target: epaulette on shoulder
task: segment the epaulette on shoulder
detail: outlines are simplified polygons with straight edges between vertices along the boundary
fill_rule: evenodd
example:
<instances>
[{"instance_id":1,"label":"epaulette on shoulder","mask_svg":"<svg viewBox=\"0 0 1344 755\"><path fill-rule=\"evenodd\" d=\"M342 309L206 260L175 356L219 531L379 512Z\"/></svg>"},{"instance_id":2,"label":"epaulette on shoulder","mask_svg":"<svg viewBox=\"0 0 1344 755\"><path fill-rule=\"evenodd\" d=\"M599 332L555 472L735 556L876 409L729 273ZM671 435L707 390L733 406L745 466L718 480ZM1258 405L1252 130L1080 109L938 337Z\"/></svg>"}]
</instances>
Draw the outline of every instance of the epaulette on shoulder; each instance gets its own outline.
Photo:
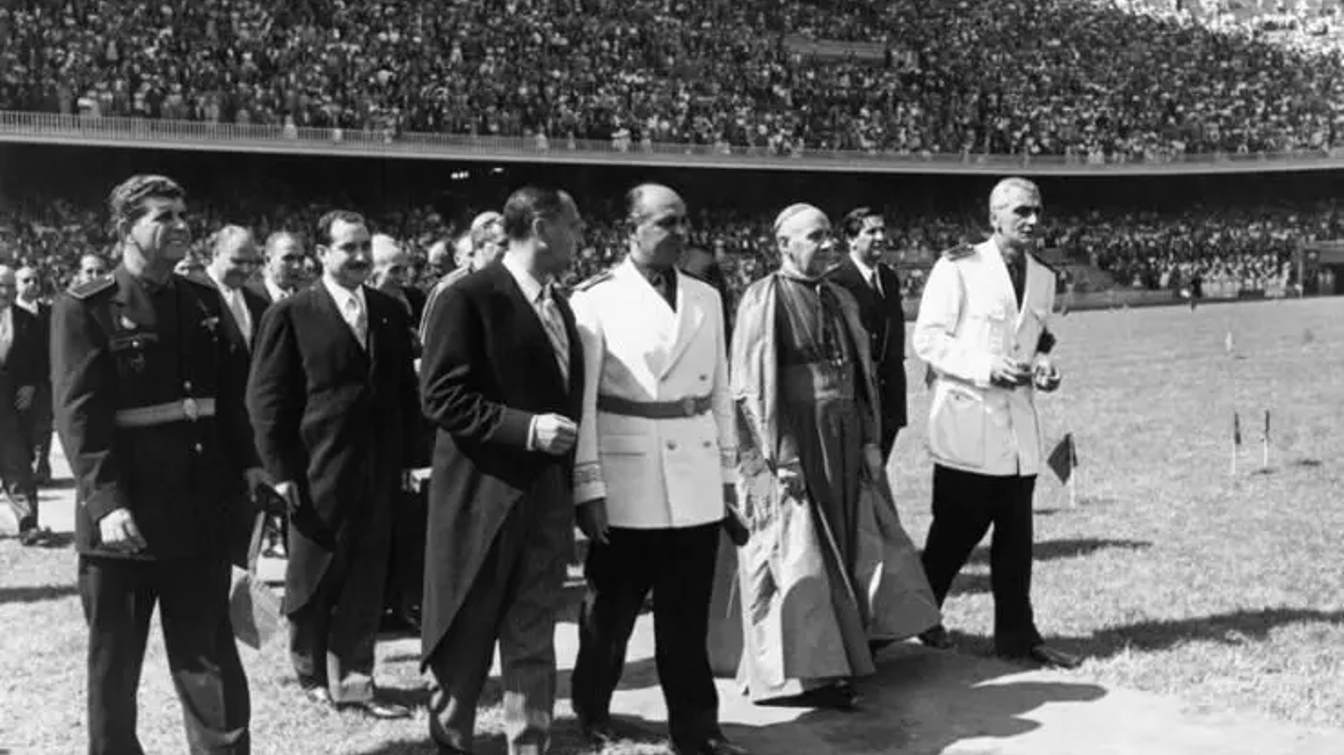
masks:
<instances>
[{"instance_id":1,"label":"epaulette on shoulder","mask_svg":"<svg viewBox=\"0 0 1344 755\"><path fill-rule=\"evenodd\" d=\"M975 247L968 243L963 243L945 250L940 254L941 258L954 261L968 257L975 253Z\"/></svg>"},{"instance_id":2,"label":"epaulette on shoulder","mask_svg":"<svg viewBox=\"0 0 1344 755\"><path fill-rule=\"evenodd\" d=\"M98 293L116 287L116 280L110 276L104 276L85 282L69 289L69 294L75 298L81 300L86 299Z\"/></svg>"},{"instance_id":3,"label":"epaulette on shoulder","mask_svg":"<svg viewBox=\"0 0 1344 755\"><path fill-rule=\"evenodd\" d=\"M606 270L591 276L583 281L574 286L573 291L578 292L585 291L603 282L612 278L613 274L611 270Z\"/></svg>"}]
</instances>

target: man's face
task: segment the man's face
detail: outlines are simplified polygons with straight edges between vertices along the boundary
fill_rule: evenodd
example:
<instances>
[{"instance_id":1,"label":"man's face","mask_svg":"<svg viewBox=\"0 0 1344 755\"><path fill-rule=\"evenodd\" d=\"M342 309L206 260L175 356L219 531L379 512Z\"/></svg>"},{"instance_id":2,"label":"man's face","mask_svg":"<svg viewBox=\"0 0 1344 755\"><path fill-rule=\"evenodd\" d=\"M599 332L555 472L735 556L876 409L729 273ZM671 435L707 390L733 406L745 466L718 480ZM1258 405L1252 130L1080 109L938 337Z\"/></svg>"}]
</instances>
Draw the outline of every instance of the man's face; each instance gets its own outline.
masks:
<instances>
[{"instance_id":1,"label":"man's face","mask_svg":"<svg viewBox=\"0 0 1344 755\"><path fill-rule=\"evenodd\" d=\"M837 258L835 241L829 221L824 214L816 210L805 210L788 219L780 229L781 243L781 254L797 272L810 277L820 276L836 264Z\"/></svg>"},{"instance_id":2,"label":"man's face","mask_svg":"<svg viewBox=\"0 0 1344 755\"><path fill-rule=\"evenodd\" d=\"M337 219L332 225L330 234L332 242L328 246L319 245L317 249L324 274L331 277L336 283L348 289L354 290L367 279L371 271L372 261L370 235L365 225Z\"/></svg>"},{"instance_id":3,"label":"man's face","mask_svg":"<svg viewBox=\"0 0 1344 755\"><path fill-rule=\"evenodd\" d=\"M501 219L491 222L485 226L482 241L473 251L471 261L474 269L479 270L494 262L501 255L505 248L505 236Z\"/></svg>"},{"instance_id":4,"label":"man's face","mask_svg":"<svg viewBox=\"0 0 1344 755\"><path fill-rule=\"evenodd\" d=\"M32 302L38 299L40 292L36 270L32 268L24 267L17 272L15 277L17 289L17 296L20 301Z\"/></svg>"},{"instance_id":5,"label":"man's face","mask_svg":"<svg viewBox=\"0 0 1344 755\"><path fill-rule=\"evenodd\" d=\"M81 264L78 275L82 282L87 282L101 277L107 274L107 269L106 265L102 259L97 257L87 256L81 259Z\"/></svg>"},{"instance_id":6,"label":"man's face","mask_svg":"<svg viewBox=\"0 0 1344 755\"><path fill-rule=\"evenodd\" d=\"M863 224L856 237L849 241L850 251L866 264L872 266L879 262L887 247L887 239L885 221L883 217L874 215L864 218Z\"/></svg>"},{"instance_id":7,"label":"man's face","mask_svg":"<svg viewBox=\"0 0 1344 755\"><path fill-rule=\"evenodd\" d=\"M546 218L541 221L539 235L546 248L547 271L552 275L558 275L568 268L572 262L576 249L582 245L584 225L576 205L570 200L565 200L562 211L552 218Z\"/></svg>"},{"instance_id":8,"label":"man's face","mask_svg":"<svg viewBox=\"0 0 1344 755\"><path fill-rule=\"evenodd\" d=\"M283 289L293 289L299 286L304 276L304 264L306 256L298 241L292 236L283 236L273 243L267 251L265 274L275 285Z\"/></svg>"},{"instance_id":9,"label":"man's face","mask_svg":"<svg viewBox=\"0 0 1344 755\"><path fill-rule=\"evenodd\" d=\"M1019 187L1010 187L1006 193L1006 200L993 211L991 219L993 230L1013 249L1026 249L1035 245L1042 212L1041 198L1038 193Z\"/></svg>"},{"instance_id":10,"label":"man's face","mask_svg":"<svg viewBox=\"0 0 1344 755\"><path fill-rule=\"evenodd\" d=\"M375 285L379 287L396 286L406 287L409 283L410 269L408 263L408 255L403 251L399 251L384 259L374 268L373 275Z\"/></svg>"},{"instance_id":11,"label":"man's face","mask_svg":"<svg viewBox=\"0 0 1344 755\"><path fill-rule=\"evenodd\" d=\"M191 240L190 231L185 218L185 202L179 198L170 199L150 196L141 201L141 214L124 233L131 242L130 246L138 249L148 262L168 262L175 263L186 256Z\"/></svg>"},{"instance_id":12,"label":"man's face","mask_svg":"<svg viewBox=\"0 0 1344 755\"><path fill-rule=\"evenodd\" d=\"M15 290L15 275L13 270L7 267L0 266L0 309L7 308L13 303Z\"/></svg>"},{"instance_id":13,"label":"man's face","mask_svg":"<svg viewBox=\"0 0 1344 755\"><path fill-rule=\"evenodd\" d=\"M235 289L243 285L263 261L250 235L241 235L230 236L216 251L211 266L214 276L230 289Z\"/></svg>"},{"instance_id":14,"label":"man's face","mask_svg":"<svg viewBox=\"0 0 1344 755\"><path fill-rule=\"evenodd\" d=\"M668 191L655 191L646 196L639 211L639 215L631 234L634 243L632 249L637 261L646 265L662 268L671 267L679 260L685 246L689 230L685 204L675 193Z\"/></svg>"}]
</instances>

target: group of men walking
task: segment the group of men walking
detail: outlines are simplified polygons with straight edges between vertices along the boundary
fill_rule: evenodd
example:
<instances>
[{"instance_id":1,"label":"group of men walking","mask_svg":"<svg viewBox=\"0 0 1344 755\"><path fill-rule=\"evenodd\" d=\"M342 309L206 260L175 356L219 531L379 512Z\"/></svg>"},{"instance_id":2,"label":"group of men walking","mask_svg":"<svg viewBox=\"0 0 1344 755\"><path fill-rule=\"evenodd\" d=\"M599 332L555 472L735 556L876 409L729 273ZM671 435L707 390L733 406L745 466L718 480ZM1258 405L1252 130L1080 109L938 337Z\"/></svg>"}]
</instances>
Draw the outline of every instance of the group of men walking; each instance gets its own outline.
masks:
<instances>
[{"instance_id":1,"label":"group of men walking","mask_svg":"<svg viewBox=\"0 0 1344 755\"><path fill-rule=\"evenodd\" d=\"M895 273L881 262L886 229L880 212L858 207L840 224L850 254L841 256L827 216L811 205L788 206L773 224L781 268L748 288L730 325L720 290L682 271L688 227L685 201L667 186L642 183L625 196L627 258L566 294L556 286L582 244L583 218L572 196L556 189L526 186L472 225L481 264L446 277L419 305L366 284L376 271L396 266L358 213L334 210L319 221L314 246L322 277L306 289L249 293L243 283L262 262L246 228L230 227L216 234L208 284L171 274L188 247L183 190L167 177L141 175L114 188L109 203L121 261L111 276L82 283L57 301L52 325L56 423L78 485L79 588L89 627L90 752L138 752L134 702L150 615L156 602L193 752L248 752L249 699L227 612L232 539L257 512L242 501L275 499L288 524L285 602L294 672L307 699L383 719L410 713L376 691L373 655L398 510L418 468L430 465L422 611L422 667L433 674L429 732L440 752L471 752L478 699L498 645L508 748L515 754L547 751L556 691L555 628L576 525L589 540L571 699L583 733L595 745L627 736L610 708L635 620L652 595L658 675L667 702L671 745L677 753L741 753L720 728L714 671L732 673L755 702L850 708L880 646L919 634L928 645L951 646L938 612L951 580L992 523L997 647L1002 654L1068 665L1076 661L1040 642L1029 604L1031 486L1042 455L1032 392L1058 386L1046 325L1053 303L1054 273L1029 254L1041 208L1039 190L1021 178L1004 181L990 195L991 240L945 253L930 277L912 342L933 375L930 449L934 457L934 521L921 562L897 518L884 468L905 418L904 323ZM274 284L286 238L267 245L267 288Z\"/></svg>"}]
</instances>

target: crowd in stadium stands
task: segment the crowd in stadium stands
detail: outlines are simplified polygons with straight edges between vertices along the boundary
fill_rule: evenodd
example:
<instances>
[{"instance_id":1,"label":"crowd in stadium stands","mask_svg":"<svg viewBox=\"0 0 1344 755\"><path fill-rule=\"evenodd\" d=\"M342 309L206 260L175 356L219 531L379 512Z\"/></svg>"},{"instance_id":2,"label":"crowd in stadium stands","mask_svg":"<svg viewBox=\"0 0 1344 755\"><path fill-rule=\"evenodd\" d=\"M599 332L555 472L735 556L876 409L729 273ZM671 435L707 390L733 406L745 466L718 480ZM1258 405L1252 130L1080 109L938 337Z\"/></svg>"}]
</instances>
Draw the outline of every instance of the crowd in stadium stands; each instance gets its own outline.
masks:
<instances>
[{"instance_id":1,"label":"crowd in stadium stands","mask_svg":"<svg viewBox=\"0 0 1344 755\"><path fill-rule=\"evenodd\" d=\"M562 149L580 139L599 139L626 150L650 149L654 143L696 143L707 149L759 151L783 155L837 149L912 155L927 153L1061 155L1080 162L1165 161L1187 154L1324 150L1344 145L1344 61L1334 0L1298 0L1269 14L1259 11L1265 0L967 0L940 2L913 0L717 0L550 0L355 2L348 0L220 0L208 3L157 3L140 0L15 0L0 7L0 109L156 118L353 130L526 136L537 148ZM795 35L879 46L878 59L800 54Z\"/></svg>"},{"instance_id":2,"label":"crowd in stadium stands","mask_svg":"<svg viewBox=\"0 0 1344 755\"><path fill-rule=\"evenodd\" d=\"M1178 214L1100 212L1052 218L1042 244L1069 263L1089 264L1109 273L1120 287L1176 291L1189 288L1197 277L1211 295L1235 295L1238 289L1261 291L1289 284L1295 272L1291 263L1293 250L1304 240L1344 238L1344 205L1325 202L1292 210L1187 210ZM0 257L37 266L53 291L69 283L83 253L107 254L107 237L96 208L32 196L0 202ZM746 217L726 212L695 215L690 244L717 253L732 287L736 291L777 266L767 216ZM983 237L973 218L904 216L895 208L887 215L893 261L901 265L905 298L918 297L925 272L940 250ZM263 239L273 229L309 230L327 205L292 207L277 202L264 212L244 203L194 200L191 214L197 255L205 258L208 233L228 222L247 224ZM458 231L429 208L409 207L368 213L375 229L393 235L423 259L436 241L451 240ZM602 211L598 202L591 202L584 245L566 282L574 283L618 261L625 251L616 213ZM426 282L434 272L425 268Z\"/></svg>"}]
</instances>

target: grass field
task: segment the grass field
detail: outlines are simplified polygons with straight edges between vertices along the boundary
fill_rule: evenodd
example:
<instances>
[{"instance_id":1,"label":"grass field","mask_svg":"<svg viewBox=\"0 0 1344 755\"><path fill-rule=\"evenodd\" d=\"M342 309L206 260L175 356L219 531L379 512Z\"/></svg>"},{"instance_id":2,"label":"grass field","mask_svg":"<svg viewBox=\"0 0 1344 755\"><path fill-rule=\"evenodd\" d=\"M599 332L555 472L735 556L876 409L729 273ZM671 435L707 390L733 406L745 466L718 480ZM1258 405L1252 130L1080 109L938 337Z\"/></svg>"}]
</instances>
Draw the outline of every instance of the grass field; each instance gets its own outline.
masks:
<instances>
[{"instance_id":1,"label":"grass field","mask_svg":"<svg viewBox=\"0 0 1344 755\"><path fill-rule=\"evenodd\" d=\"M1060 393L1042 400L1043 417L1052 441L1068 429L1077 437L1081 465L1080 506L1069 508L1067 490L1051 477L1038 484L1034 598L1039 625L1062 646L1090 657L1077 678L1178 695L1196 709L1249 711L1298 722L1344 727L1344 528L1340 461L1344 436L1344 299L1069 314L1055 324L1065 381ZM83 750L84 629L74 589L74 555L69 549L29 551L8 538L0 545L0 751L71 753ZM337 715L298 700L280 642L261 653L243 649L251 684L255 753L429 753L423 710L410 722L372 724L358 717ZM902 517L916 542L922 543L928 520L930 463L923 447L926 401L921 366L911 362L911 416L917 420L898 442L893 471ZM183 751L180 717L156 631L142 682L140 732L149 752ZM991 612L985 550L981 550L955 586L945 612L963 653L988 653ZM418 643L404 639L381 644L381 683L406 702L425 700L415 661ZM556 751L574 752L578 741L566 702L560 705ZM1269 473L1260 472L1260 430L1266 408L1272 411L1272 453ZM1232 412L1241 413L1244 446L1237 475L1230 475ZM480 727L498 731L498 710L484 710ZM663 752L656 740L621 752ZM486 738L482 752L502 752L500 740ZM640 686L656 684L652 674L641 674ZM1233 333L1233 352L1225 351L1226 333ZM562 674L561 695L567 697L567 674Z\"/></svg>"}]
</instances>

